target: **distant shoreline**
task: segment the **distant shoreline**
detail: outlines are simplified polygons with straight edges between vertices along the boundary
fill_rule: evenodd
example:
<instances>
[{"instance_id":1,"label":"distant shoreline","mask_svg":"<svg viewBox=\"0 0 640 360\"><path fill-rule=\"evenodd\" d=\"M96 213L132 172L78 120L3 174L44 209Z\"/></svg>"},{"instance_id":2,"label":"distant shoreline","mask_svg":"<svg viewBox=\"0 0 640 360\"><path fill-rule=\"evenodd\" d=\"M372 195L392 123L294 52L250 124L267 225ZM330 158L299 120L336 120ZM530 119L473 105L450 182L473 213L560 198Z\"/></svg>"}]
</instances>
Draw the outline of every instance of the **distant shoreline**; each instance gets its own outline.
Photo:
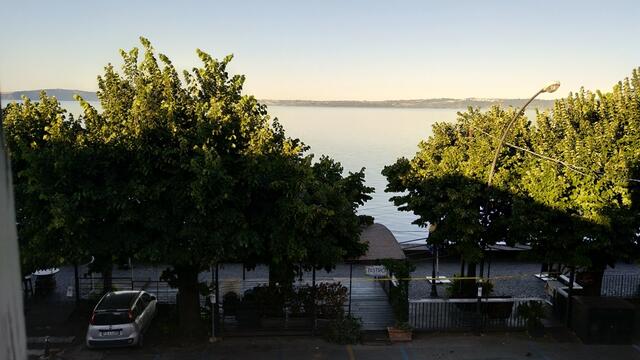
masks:
<instances>
[{"instance_id":1,"label":"distant shoreline","mask_svg":"<svg viewBox=\"0 0 640 360\"><path fill-rule=\"evenodd\" d=\"M263 104L270 106L316 107L369 108L391 108L414 109L465 109L469 107L478 108L485 108L495 105L518 107L522 106L528 99L498 99L468 98L464 99L444 98L432 98L430 99L395 100L368 101L364 100L282 100L264 99L258 100ZM97 101L98 99L95 92L67 89L44 89L49 96L54 96L61 101L73 101L76 93L88 101ZM32 100L38 100L41 89L1 93L0 96L3 102L19 100L24 96ZM535 108L547 109L552 107L555 100L536 100L530 105Z\"/></svg>"}]
</instances>

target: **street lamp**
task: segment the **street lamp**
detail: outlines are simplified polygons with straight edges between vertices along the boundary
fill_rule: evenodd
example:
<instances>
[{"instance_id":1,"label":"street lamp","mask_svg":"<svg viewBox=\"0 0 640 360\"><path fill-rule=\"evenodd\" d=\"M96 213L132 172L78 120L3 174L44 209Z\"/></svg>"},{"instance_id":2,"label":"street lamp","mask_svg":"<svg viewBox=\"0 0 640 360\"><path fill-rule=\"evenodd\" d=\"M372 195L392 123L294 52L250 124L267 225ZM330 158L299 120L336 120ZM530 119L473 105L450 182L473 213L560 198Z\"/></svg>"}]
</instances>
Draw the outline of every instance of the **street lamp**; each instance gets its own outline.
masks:
<instances>
[{"instance_id":1,"label":"street lamp","mask_svg":"<svg viewBox=\"0 0 640 360\"><path fill-rule=\"evenodd\" d=\"M489 188L492 183L492 179L495 171L497 160L501 149L510 130L512 126L516 121L524 112L527 106L539 95L543 93L552 93L556 91L560 86L560 82L556 81L552 83L541 89L530 98L514 116L503 131L500 142L499 143L495 150L494 156L489 175L488 182Z\"/></svg>"}]
</instances>

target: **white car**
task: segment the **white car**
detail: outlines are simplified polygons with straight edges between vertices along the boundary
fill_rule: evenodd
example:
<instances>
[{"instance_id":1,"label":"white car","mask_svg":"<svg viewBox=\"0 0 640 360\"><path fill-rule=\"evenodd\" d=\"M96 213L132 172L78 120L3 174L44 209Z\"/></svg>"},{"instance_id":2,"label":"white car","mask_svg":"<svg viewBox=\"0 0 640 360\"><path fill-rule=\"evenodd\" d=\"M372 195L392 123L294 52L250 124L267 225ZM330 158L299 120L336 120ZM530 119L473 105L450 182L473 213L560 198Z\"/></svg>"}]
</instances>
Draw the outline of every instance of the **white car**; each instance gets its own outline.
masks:
<instances>
[{"instance_id":1,"label":"white car","mask_svg":"<svg viewBox=\"0 0 640 360\"><path fill-rule=\"evenodd\" d=\"M143 346L143 333L149 326L156 313L157 300L154 296L144 291L117 291L105 294L98 303L94 309L86 335L86 344L88 348L122 346Z\"/></svg>"}]
</instances>

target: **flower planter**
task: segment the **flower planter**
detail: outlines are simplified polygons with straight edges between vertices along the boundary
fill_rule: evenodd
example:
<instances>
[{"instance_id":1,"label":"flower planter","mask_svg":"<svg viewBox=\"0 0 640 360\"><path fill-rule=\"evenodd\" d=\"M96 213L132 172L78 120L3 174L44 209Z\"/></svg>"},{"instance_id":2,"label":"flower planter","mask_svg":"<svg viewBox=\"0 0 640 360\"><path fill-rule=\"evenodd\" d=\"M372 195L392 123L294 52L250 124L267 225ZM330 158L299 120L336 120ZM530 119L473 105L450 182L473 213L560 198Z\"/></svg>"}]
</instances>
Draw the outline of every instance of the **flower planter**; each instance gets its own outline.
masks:
<instances>
[{"instance_id":1,"label":"flower planter","mask_svg":"<svg viewBox=\"0 0 640 360\"><path fill-rule=\"evenodd\" d=\"M387 327L389 338L391 342L405 342L412 341L412 330L408 330L398 329L394 327Z\"/></svg>"}]
</instances>

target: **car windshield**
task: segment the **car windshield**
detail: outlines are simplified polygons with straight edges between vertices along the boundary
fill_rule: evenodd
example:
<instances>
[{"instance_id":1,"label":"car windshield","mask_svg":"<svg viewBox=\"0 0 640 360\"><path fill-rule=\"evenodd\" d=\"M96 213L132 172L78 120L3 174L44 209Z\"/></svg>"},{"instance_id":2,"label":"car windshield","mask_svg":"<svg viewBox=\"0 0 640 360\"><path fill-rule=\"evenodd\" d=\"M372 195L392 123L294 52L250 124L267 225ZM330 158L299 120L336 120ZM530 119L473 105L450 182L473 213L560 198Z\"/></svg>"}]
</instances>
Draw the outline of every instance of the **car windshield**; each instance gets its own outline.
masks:
<instances>
[{"instance_id":1,"label":"car windshield","mask_svg":"<svg viewBox=\"0 0 640 360\"><path fill-rule=\"evenodd\" d=\"M130 319L127 311L120 312L96 312L93 319L93 325L114 325L130 323L132 320Z\"/></svg>"},{"instance_id":2,"label":"car windshield","mask_svg":"<svg viewBox=\"0 0 640 360\"><path fill-rule=\"evenodd\" d=\"M126 292L124 293L109 293L101 300L96 309L97 311L102 310L113 310L130 309L133 302L139 293L137 292Z\"/></svg>"}]
</instances>

